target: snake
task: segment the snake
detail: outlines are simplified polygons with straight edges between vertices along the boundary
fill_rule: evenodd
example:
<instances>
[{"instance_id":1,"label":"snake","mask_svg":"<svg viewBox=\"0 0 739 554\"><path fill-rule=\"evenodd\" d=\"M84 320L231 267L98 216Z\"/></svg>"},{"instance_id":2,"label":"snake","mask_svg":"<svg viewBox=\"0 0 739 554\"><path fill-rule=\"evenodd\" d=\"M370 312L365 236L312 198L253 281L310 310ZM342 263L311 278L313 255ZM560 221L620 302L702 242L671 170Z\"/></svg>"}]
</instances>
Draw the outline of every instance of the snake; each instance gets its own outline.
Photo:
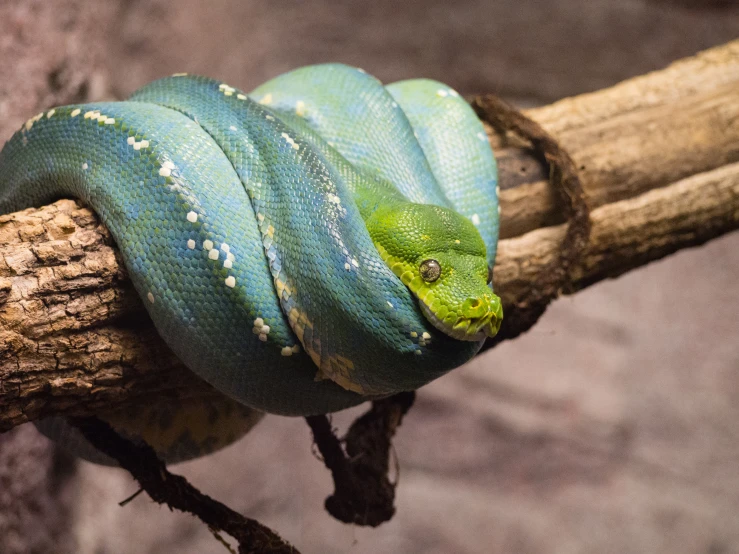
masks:
<instances>
[{"instance_id":1,"label":"snake","mask_svg":"<svg viewBox=\"0 0 739 554\"><path fill-rule=\"evenodd\" d=\"M429 79L411 79L387 85L360 69L337 63L302 67L276 77L247 94L221 81L181 73L149 83L124 101L69 105L44 111L26 121L0 151L0 215L72 196L95 211L112 235L128 273L160 336L185 365L223 394L228 410L182 404L169 411L122 415L140 427L172 419L177 412L190 410L187 426L207 429L187 434L190 452L206 441L220 445L209 428L233 441L239 422L253 423L252 411L294 416L330 413L370 400L419 388L471 359L502 324L502 306L491 285L498 237L499 217L497 164L484 129L467 102L448 85Z\"/></svg>"}]
</instances>

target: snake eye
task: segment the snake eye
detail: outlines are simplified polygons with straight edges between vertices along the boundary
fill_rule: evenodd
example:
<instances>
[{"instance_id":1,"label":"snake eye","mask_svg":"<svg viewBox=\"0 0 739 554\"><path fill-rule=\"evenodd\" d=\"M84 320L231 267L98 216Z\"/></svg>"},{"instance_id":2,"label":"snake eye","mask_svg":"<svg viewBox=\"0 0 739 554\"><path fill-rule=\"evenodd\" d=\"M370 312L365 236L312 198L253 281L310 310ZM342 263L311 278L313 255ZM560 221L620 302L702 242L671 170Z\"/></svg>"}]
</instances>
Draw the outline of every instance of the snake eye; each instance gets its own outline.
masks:
<instances>
[{"instance_id":1,"label":"snake eye","mask_svg":"<svg viewBox=\"0 0 739 554\"><path fill-rule=\"evenodd\" d=\"M492 282L493 278L493 269L492 267L488 267L487 285L488 284L489 286Z\"/></svg>"},{"instance_id":2,"label":"snake eye","mask_svg":"<svg viewBox=\"0 0 739 554\"><path fill-rule=\"evenodd\" d=\"M420 264L419 271L420 269L420 274L424 281L429 282L433 282L437 280L440 276L441 271L441 267L437 260L429 259L424 261Z\"/></svg>"}]
</instances>

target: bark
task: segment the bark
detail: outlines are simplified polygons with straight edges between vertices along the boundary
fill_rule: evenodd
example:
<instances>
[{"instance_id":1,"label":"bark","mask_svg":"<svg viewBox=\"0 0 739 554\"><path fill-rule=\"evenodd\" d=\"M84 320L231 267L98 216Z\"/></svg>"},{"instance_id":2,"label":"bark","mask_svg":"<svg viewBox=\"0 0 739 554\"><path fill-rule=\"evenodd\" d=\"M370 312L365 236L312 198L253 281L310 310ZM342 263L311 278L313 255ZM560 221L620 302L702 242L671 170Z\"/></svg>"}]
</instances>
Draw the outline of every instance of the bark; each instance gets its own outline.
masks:
<instances>
[{"instance_id":1,"label":"bark","mask_svg":"<svg viewBox=\"0 0 739 554\"><path fill-rule=\"evenodd\" d=\"M105 74L101 69L101 49L89 48L90 43L99 43L104 35L105 24L111 14L113 3L91 3L80 0L60 0L53 2L38 0L6 0L0 3L0 136L1 143L28 117L48 106L97 99L105 87ZM57 451L55 447L31 428L20 428L0 436L0 552L9 554L77 551L72 529L75 490L72 486L75 467L69 458ZM0 380L0 390L6 391L5 372ZM0 337L0 352L8 347ZM0 278L2 291L6 291L7 282Z\"/></svg>"},{"instance_id":2,"label":"bark","mask_svg":"<svg viewBox=\"0 0 739 554\"><path fill-rule=\"evenodd\" d=\"M528 112L567 149L579 167L592 212L592 235L584 256L572 273L572 289L578 289L685 248L699 244L739 228L739 40L676 63L664 70L633 79L606 90L571 98ZM215 394L182 366L157 337L119 262L108 233L90 211L67 199L49 206L0 217L0 431L50 414L87 415L114 404L146 402L162 394ZM498 148L501 173L502 236L496 268L496 288L507 306L524 305L536 274L554 258L564 232L555 195L544 178L545 172L526 147L511 137L490 136Z\"/></svg>"}]
</instances>

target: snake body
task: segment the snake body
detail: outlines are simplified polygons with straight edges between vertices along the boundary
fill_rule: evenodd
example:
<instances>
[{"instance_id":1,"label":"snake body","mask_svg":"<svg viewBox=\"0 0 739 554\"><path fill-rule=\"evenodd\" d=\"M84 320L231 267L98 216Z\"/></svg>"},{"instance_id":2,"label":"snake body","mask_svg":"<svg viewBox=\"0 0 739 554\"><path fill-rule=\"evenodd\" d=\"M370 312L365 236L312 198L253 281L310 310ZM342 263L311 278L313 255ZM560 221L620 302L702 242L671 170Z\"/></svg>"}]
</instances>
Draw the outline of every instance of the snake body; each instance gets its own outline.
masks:
<instances>
[{"instance_id":1,"label":"snake body","mask_svg":"<svg viewBox=\"0 0 739 554\"><path fill-rule=\"evenodd\" d=\"M488 283L498 239L497 166L481 124L465 101L448 86L429 80L405 81L386 86L361 70L338 64L304 67L276 78L247 95L219 81L183 74L155 81L134 93L128 101L67 106L45 111L26 122L0 152L0 214L71 196L80 199L96 211L114 236L130 276L161 336L188 367L237 402L258 410L287 415L325 413L349 407L371 398L418 388L470 359L501 324L501 305Z\"/></svg>"}]
</instances>

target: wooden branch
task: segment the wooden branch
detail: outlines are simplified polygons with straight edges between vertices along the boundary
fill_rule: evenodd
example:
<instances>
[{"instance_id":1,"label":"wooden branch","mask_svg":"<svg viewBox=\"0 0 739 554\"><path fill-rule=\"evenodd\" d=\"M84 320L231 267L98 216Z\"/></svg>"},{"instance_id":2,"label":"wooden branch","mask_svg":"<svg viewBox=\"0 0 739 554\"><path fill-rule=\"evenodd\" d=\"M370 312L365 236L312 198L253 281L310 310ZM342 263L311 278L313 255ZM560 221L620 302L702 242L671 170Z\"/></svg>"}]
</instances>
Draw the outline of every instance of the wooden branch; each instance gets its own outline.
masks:
<instances>
[{"instance_id":1,"label":"wooden branch","mask_svg":"<svg viewBox=\"0 0 739 554\"><path fill-rule=\"evenodd\" d=\"M627 81L613 88L569 99L527 112L558 139L579 165L592 213L592 236L584 258L572 275L575 290L739 228L739 40L676 63L664 70ZM174 395L186 396L218 394L185 369L157 336L126 276L107 232L90 211L67 199L49 206L0 217L0 431L50 414L89 415L102 409ZM497 148L501 172L502 236L496 268L496 287L507 306L524 305L537 272L556 256L564 230L559 212L543 170L525 145L490 135Z\"/></svg>"},{"instance_id":2,"label":"wooden branch","mask_svg":"<svg viewBox=\"0 0 739 554\"><path fill-rule=\"evenodd\" d=\"M739 228L739 163L735 163L695 175L668 186L656 189L636 197L602 206L591 212L592 230L589 244L580 263L572 273L573 290L578 290L603 279L614 277L683 248L699 245L726 232ZM536 230L519 237L501 241L496 269L496 282L500 284L498 289L505 305L524 302L530 293L529 286L536 276L539 269L556 258L565 230L565 225Z\"/></svg>"},{"instance_id":3,"label":"wooden branch","mask_svg":"<svg viewBox=\"0 0 739 554\"><path fill-rule=\"evenodd\" d=\"M739 112L739 40L675 63L666 69L623 82L609 89L562 100L548 106L527 111L528 115L556 137L577 163L591 209L609 203L633 197L652 189L665 186L680 179L739 160L737 141ZM508 238L563 221L556 199L540 166L524 150L503 148L496 151L502 170L506 171L501 180L501 203L502 209L501 238ZM490 133L494 147L501 142Z\"/></svg>"}]
</instances>

